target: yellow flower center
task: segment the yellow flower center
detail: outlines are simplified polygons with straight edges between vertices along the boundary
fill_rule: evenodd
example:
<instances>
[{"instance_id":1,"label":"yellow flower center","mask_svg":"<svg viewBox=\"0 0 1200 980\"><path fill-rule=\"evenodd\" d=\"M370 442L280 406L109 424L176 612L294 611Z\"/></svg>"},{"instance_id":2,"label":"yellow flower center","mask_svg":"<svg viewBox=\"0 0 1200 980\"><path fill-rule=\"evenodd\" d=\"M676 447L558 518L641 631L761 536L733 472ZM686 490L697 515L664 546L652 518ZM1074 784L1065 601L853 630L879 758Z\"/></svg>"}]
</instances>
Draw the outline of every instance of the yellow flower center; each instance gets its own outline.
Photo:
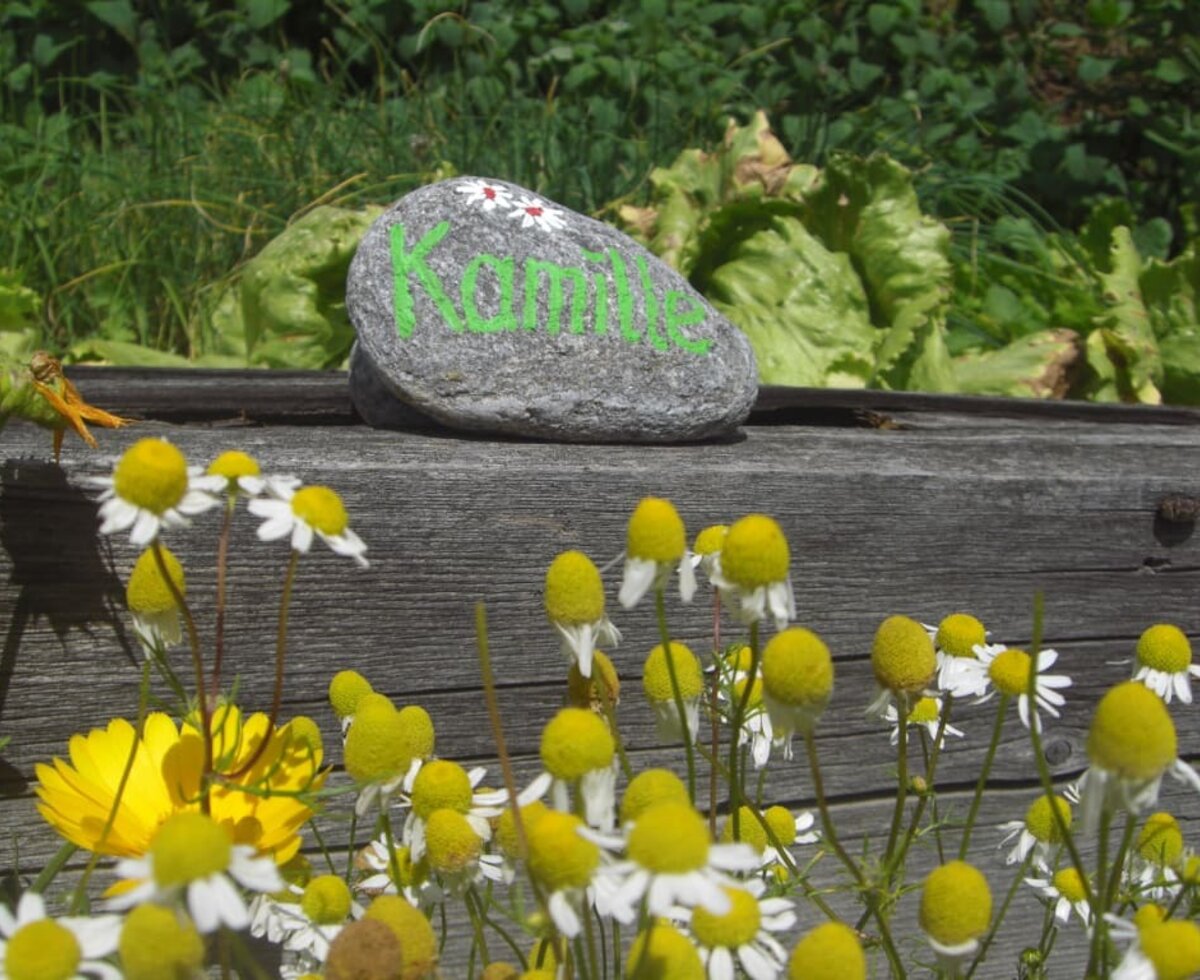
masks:
<instances>
[{"instance_id":1,"label":"yellow flower center","mask_svg":"<svg viewBox=\"0 0 1200 980\"><path fill-rule=\"evenodd\" d=\"M350 915L352 900L350 891L344 880L339 875L327 874L312 879L305 888L300 904L304 912L311 921L319 925L332 925L344 922Z\"/></svg>"},{"instance_id":2,"label":"yellow flower center","mask_svg":"<svg viewBox=\"0 0 1200 980\"><path fill-rule=\"evenodd\" d=\"M757 936L761 922L761 912L756 898L744 889L724 886L723 890L732 902L729 911L723 915L715 915L702 906L697 906L692 913L691 930L700 943L710 949L725 947L734 949L750 942Z\"/></svg>"},{"instance_id":3,"label":"yellow flower center","mask_svg":"<svg viewBox=\"0 0 1200 980\"><path fill-rule=\"evenodd\" d=\"M1180 871L1180 878L1186 884L1192 887L1200 886L1200 855L1192 854L1183 861Z\"/></svg>"},{"instance_id":4,"label":"yellow flower center","mask_svg":"<svg viewBox=\"0 0 1200 980\"><path fill-rule=\"evenodd\" d=\"M427 759L432 756L435 744L435 731L431 717L425 709L418 705L407 705L398 712L400 738L405 750L411 758Z\"/></svg>"},{"instance_id":5,"label":"yellow flower center","mask_svg":"<svg viewBox=\"0 0 1200 980\"><path fill-rule=\"evenodd\" d=\"M601 708L605 705L616 706L620 693L620 680L611 659L602 651L594 649L591 675L588 679L583 677L577 662L573 660L568 671L568 703L577 707L587 708L596 706Z\"/></svg>"},{"instance_id":6,"label":"yellow flower center","mask_svg":"<svg viewBox=\"0 0 1200 980\"><path fill-rule=\"evenodd\" d=\"M177 505L185 495L188 483L186 459L178 448L163 439L147 438L138 441L126 451L117 464L114 473L114 490L116 495L135 506L159 515Z\"/></svg>"},{"instance_id":7,"label":"yellow flower center","mask_svg":"<svg viewBox=\"0 0 1200 980\"><path fill-rule=\"evenodd\" d=\"M326 977L378 978L395 978L403 975L404 958L400 943L387 922L365 919L348 924L331 942L323 967Z\"/></svg>"},{"instance_id":8,"label":"yellow flower center","mask_svg":"<svg viewBox=\"0 0 1200 980\"><path fill-rule=\"evenodd\" d=\"M1154 966L1156 980L1186 980L1200 971L1200 928L1195 921L1173 919L1143 928L1139 933L1139 941L1143 952Z\"/></svg>"},{"instance_id":9,"label":"yellow flower center","mask_svg":"<svg viewBox=\"0 0 1200 980\"><path fill-rule=\"evenodd\" d=\"M1071 866L1060 870L1053 875L1052 884L1059 894L1073 904L1086 901L1087 892L1082 879L1077 870Z\"/></svg>"},{"instance_id":10,"label":"yellow flower center","mask_svg":"<svg viewBox=\"0 0 1200 980\"><path fill-rule=\"evenodd\" d=\"M1007 695L1016 697L1027 693L1031 663L1031 657L1023 651L1015 649L1007 649L996 656L989 665L989 676L997 689Z\"/></svg>"},{"instance_id":11,"label":"yellow flower center","mask_svg":"<svg viewBox=\"0 0 1200 980\"><path fill-rule=\"evenodd\" d=\"M244 452L236 450L230 450L221 454L211 462L206 471L207 475L224 477L232 484L239 478L245 476L259 476L261 471L258 462L251 456Z\"/></svg>"},{"instance_id":12,"label":"yellow flower center","mask_svg":"<svg viewBox=\"0 0 1200 980\"><path fill-rule=\"evenodd\" d=\"M731 650L725 657L725 661L730 670L744 672L749 670L752 662L753 654L751 648L747 645L742 645Z\"/></svg>"},{"instance_id":13,"label":"yellow flower center","mask_svg":"<svg viewBox=\"0 0 1200 980\"><path fill-rule=\"evenodd\" d=\"M360 785L387 780L406 772L413 758L405 747L399 713L387 699L381 696L369 695L361 700L346 738L343 755L346 772Z\"/></svg>"},{"instance_id":14,"label":"yellow flower center","mask_svg":"<svg viewBox=\"0 0 1200 980\"><path fill-rule=\"evenodd\" d=\"M310 717L301 715L293 718L287 724L287 735L291 747L305 753L310 750L315 758L320 758L323 754L323 740L319 729L315 721Z\"/></svg>"},{"instance_id":15,"label":"yellow flower center","mask_svg":"<svg viewBox=\"0 0 1200 980\"><path fill-rule=\"evenodd\" d=\"M437 941L430 922L423 913L400 896L383 895L374 899L365 914L365 919L382 922L389 927L402 947L404 967L399 976L406 977L425 977L431 973L437 957ZM372 977L376 974L364 974Z\"/></svg>"},{"instance_id":16,"label":"yellow flower center","mask_svg":"<svg viewBox=\"0 0 1200 980\"><path fill-rule=\"evenodd\" d=\"M814 705L826 703L831 695L834 676L832 660L827 646L816 634L802 627L791 627L773 636L763 651L761 668L764 688L772 698L787 705Z\"/></svg>"},{"instance_id":17,"label":"yellow flower center","mask_svg":"<svg viewBox=\"0 0 1200 980\"><path fill-rule=\"evenodd\" d=\"M706 972L699 954L690 940L672 925L660 920L637 935L631 945L627 960L626 980L704 980Z\"/></svg>"},{"instance_id":18,"label":"yellow flower center","mask_svg":"<svg viewBox=\"0 0 1200 980\"><path fill-rule=\"evenodd\" d=\"M987 930L991 915L992 899L986 877L970 864L957 860L946 863L933 871L926 877L923 887L919 915L921 928L938 943L948 946L957 946L977 938Z\"/></svg>"},{"instance_id":19,"label":"yellow flower center","mask_svg":"<svg viewBox=\"0 0 1200 980\"><path fill-rule=\"evenodd\" d=\"M162 887L183 885L227 869L231 857L232 845L229 834L208 816L200 812L184 811L170 816L159 828L150 846L154 879Z\"/></svg>"},{"instance_id":20,"label":"yellow flower center","mask_svg":"<svg viewBox=\"0 0 1200 980\"><path fill-rule=\"evenodd\" d=\"M1024 820L1026 830L1039 842L1050 844L1059 844L1063 839L1051 807L1057 810L1063 819L1063 824L1069 829L1073 819L1070 805L1066 799L1060 796L1051 798L1043 795L1038 797L1028 808Z\"/></svg>"},{"instance_id":21,"label":"yellow flower center","mask_svg":"<svg viewBox=\"0 0 1200 980\"><path fill-rule=\"evenodd\" d=\"M599 571L591 559L580 551L573 550L559 553L546 572L544 592L544 604L550 621L568 625L595 623L603 618L605 606L604 588Z\"/></svg>"},{"instance_id":22,"label":"yellow flower center","mask_svg":"<svg viewBox=\"0 0 1200 980\"><path fill-rule=\"evenodd\" d=\"M122 927L118 947L125 980L173 980L177 977L192 976L202 963L204 956L204 944L196 929L172 909L149 903L135 907L126 918Z\"/></svg>"},{"instance_id":23,"label":"yellow flower center","mask_svg":"<svg viewBox=\"0 0 1200 980\"><path fill-rule=\"evenodd\" d=\"M674 505L668 500L647 496L640 501L630 518L628 526L626 551L628 557L662 563L679 562L686 549L686 535L684 525Z\"/></svg>"},{"instance_id":24,"label":"yellow flower center","mask_svg":"<svg viewBox=\"0 0 1200 980\"><path fill-rule=\"evenodd\" d=\"M178 607L167 580L161 573L153 549L146 549L138 558L130 575L126 591L127 605L132 612L147 616L161 615ZM162 547L162 557L169 579L181 595L186 595L186 579L181 563L169 549Z\"/></svg>"},{"instance_id":25,"label":"yellow flower center","mask_svg":"<svg viewBox=\"0 0 1200 980\"><path fill-rule=\"evenodd\" d=\"M794 815L786 807L775 805L768 808L764 814L764 818L780 844L786 847L794 843L796 836L796 827Z\"/></svg>"},{"instance_id":26,"label":"yellow flower center","mask_svg":"<svg viewBox=\"0 0 1200 980\"><path fill-rule=\"evenodd\" d=\"M670 641L670 663L674 668L680 694L683 699L699 697L704 688L703 674L699 661L690 649L677 641ZM643 686L646 697L652 702L661 702L674 700L667 657L663 645L659 644L652 649L644 664L643 675Z\"/></svg>"},{"instance_id":27,"label":"yellow flower center","mask_svg":"<svg viewBox=\"0 0 1200 980\"><path fill-rule=\"evenodd\" d=\"M542 761L553 777L567 781L574 781L591 771L604 768L611 764L615 753L615 745L612 735L603 719L589 710L571 707L562 709L543 729L540 748Z\"/></svg>"},{"instance_id":28,"label":"yellow flower center","mask_svg":"<svg viewBox=\"0 0 1200 980\"><path fill-rule=\"evenodd\" d=\"M764 851L769 841L765 831L756 817L753 809L747 805L741 805L738 810L737 840L750 845L760 854ZM726 820L722 828L721 840L724 844L734 842L734 822L731 815Z\"/></svg>"},{"instance_id":29,"label":"yellow flower center","mask_svg":"<svg viewBox=\"0 0 1200 980\"><path fill-rule=\"evenodd\" d=\"M908 715L907 721L911 724L923 724L936 723L939 719L939 704L933 697L921 697L916 703Z\"/></svg>"},{"instance_id":30,"label":"yellow flower center","mask_svg":"<svg viewBox=\"0 0 1200 980\"><path fill-rule=\"evenodd\" d=\"M439 873L454 874L461 872L478 859L482 850L482 842L463 813L450 809L439 809L430 814L426 822L426 841L429 866Z\"/></svg>"},{"instance_id":31,"label":"yellow flower center","mask_svg":"<svg viewBox=\"0 0 1200 980\"><path fill-rule=\"evenodd\" d=\"M1135 911L1132 917L1132 921L1139 931L1151 925L1159 924L1165 920L1165 908L1157 904L1151 903L1142 906Z\"/></svg>"},{"instance_id":32,"label":"yellow flower center","mask_svg":"<svg viewBox=\"0 0 1200 980\"><path fill-rule=\"evenodd\" d=\"M583 888L588 884L600 858L599 848L596 844L580 836L577 831L584 823L573 814L556 811L546 811L530 831L528 861L530 873L551 892L566 888Z\"/></svg>"},{"instance_id":33,"label":"yellow flower center","mask_svg":"<svg viewBox=\"0 0 1200 980\"><path fill-rule=\"evenodd\" d=\"M975 659L974 646L986 644L986 632L982 623L976 617L963 613L955 613L944 618L939 625L936 633L935 642L938 649L951 656Z\"/></svg>"},{"instance_id":34,"label":"yellow flower center","mask_svg":"<svg viewBox=\"0 0 1200 980\"><path fill-rule=\"evenodd\" d=\"M728 525L712 525L705 528L697 535L693 547L694 554L703 556L720 553L729 529Z\"/></svg>"},{"instance_id":35,"label":"yellow flower center","mask_svg":"<svg viewBox=\"0 0 1200 980\"><path fill-rule=\"evenodd\" d=\"M468 774L463 767L449 760L433 760L423 765L418 772L413 784L412 797L412 809L417 816L426 819L436 810L443 808L465 813L471 808L473 791Z\"/></svg>"},{"instance_id":36,"label":"yellow flower center","mask_svg":"<svg viewBox=\"0 0 1200 980\"><path fill-rule=\"evenodd\" d=\"M788 973L789 980L866 980L866 959L857 935L853 929L843 923L831 921L821 924L806 934L796 945L789 960Z\"/></svg>"},{"instance_id":37,"label":"yellow flower center","mask_svg":"<svg viewBox=\"0 0 1200 980\"><path fill-rule=\"evenodd\" d=\"M1139 834L1137 842L1137 851L1145 860L1161 866L1174 866L1182 855L1184 843L1181 829L1176 819L1168 812L1155 812L1147 818Z\"/></svg>"},{"instance_id":38,"label":"yellow flower center","mask_svg":"<svg viewBox=\"0 0 1200 980\"><path fill-rule=\"evenodd\" d=\"M689 799L686 787L677 774L666 768L652 768L643 771L633 778L626 787L620 808L620 818L622 825L634 821L650 807L663 802L673 802L687 804Z\"/></svg>"},{"instance_id":39,"label":"yellow flower center","mask_svg":"<svg viewBox=\"0 0 1200 980\"><path fill-rule=\"evenodd\" d=\"M76 975L76 968L82 958L82 952L73 932L51 919L40 919L18 928L8 943L5 964L6 975L14 980L66 980Z\"/></svg>"},{"instance_id":40,"label":"yellow flower center","mask_svg":"<svg viewBox=\"0 0 1200 980\"><path fill-rule=\"evenodd\" d=\"M919 623L907 617L895 615L883 620L874 637L871 656L874 674L880 686L895 693L915 693L921 691L930 683L936 668L936 653L927 632Z\"/></svg>"},{"instance_id":41,"label":"yellow flower center","mask_svg":"<svg viewBox=\"0 0 1200 980\"><path fill-rule=\"evenodd\" d=\"M1128 681L1114 687L1103 696L1094 713L1087 741L1088 756L1093 763L1126 779L1145 781L1157 778L1176 757L1177 744L1175 727L1165 705L1157 695L1139 683Z\"/></svg>"},{"instance_id":42,"label":"yellow flower center","mask_svg":"<svg viewBox=\"0 0 1200 980\"><path fill-rule=\"evenodd\" d=\"M348 525L348 516L340 496L330 488L322 486L308 486L296 491L291 501L292 510L296 517L316 530L328 536L337 536L343 533Z\"/></svg>"},{"instance_id":43,"label":"yellow flower center","mask_svg":"<svg viewBox=\"0 0 1200 980\"><path fill-rule=\"evenodd\" d=\"M702 868L707 862L710 840L706 822L688 803L664 802L648 808L636 820L630 832L628 842L628 856L635 862L653 873L682 873Z\"/></svg>"},{"instance_id":44,"label":"yellow flower center","mask_svg":"<svg viewBox=\"0 0 1200 980\"><path fill-rule=\"evenodd\" d=\"M790 556L787 540L777 522L766 515L752 514L738 520L729 528L721 552L721 571L726 579L745 589L752 589L787 580Z\"/></svg>"},{"instance_id":45,"label":"yellow flower center","mask_svg":"<svg viewBox=\"0 0 1200 980\"><path fill-rule=\"evenodd\" d=\"M763 681L761 674L754 679L747 704L747 709L757 708L762 705ZM734 704L739 704L745 692L748 681L748 677L741 677L733 684Z\"/></svg>"},{"instance_id":46,"label":"yellow flower center","mask_svg":"<svg viewBox=\"0 0 1200 980\"><path fill-rule=\"evenodd\" d=\"M1167 673L1184 673L1192 662L1192 653L1189 640L1179 627L1169 624L1156 624L1145 630L1139 639L1136 649L1136 656L1139 664Z\"/></svg>"},{"instance_id":47,"label":"yellow flower center","mask_svg":"<svg viewBox=\"0 0 1200 980\"><path fill-rule=\"evenodd\" d=\"M372 693L372 686L361 674L353 670L342 670L333 677L330 683L328 692L331 705L338 718L344 718L354 715L360 700L366 695Z\"/></svg>"}]
</instances>

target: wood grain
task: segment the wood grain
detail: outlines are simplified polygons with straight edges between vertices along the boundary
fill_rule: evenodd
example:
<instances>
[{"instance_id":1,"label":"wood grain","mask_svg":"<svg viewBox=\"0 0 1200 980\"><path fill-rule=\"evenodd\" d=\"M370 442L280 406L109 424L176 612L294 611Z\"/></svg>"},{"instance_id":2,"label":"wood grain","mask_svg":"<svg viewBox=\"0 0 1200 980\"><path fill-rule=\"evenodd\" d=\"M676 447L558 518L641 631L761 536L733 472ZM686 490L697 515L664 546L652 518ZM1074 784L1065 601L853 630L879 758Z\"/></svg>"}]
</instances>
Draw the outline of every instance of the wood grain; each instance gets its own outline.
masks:
<instances>
[{"instance_id":1,"label":"wood grain","mask_svg":"<svg viewBox=\"0 0 1200 980\"><path fill-rule=\"evenodd\" d=\"M400 703L422 703L436 719L440 755L484 761L492 755L474 652L473 605L485 600L509 745L527 773L535 763L540 728L562 702L563 657L541 607L544 570L559 550L581 548L602 564L620 555L628 513L644 494L673 499L691 532L758 510L777 517L789 538L800 621L826 638L838 664L834 700L819 732L826 782L847 835L879 834L889 817L895 773L885 728L863 717L874 690L868 658L873 629L892 612L932 622L957 609L976 613L1001 643L1028 643L1034 593L1045 593L1046 643L1060 651L1059 669L1075 679L1063 717L1048 724L1047 750L1061 779L1083 771L1089 713L1101 691L1125 676L1137 636L1152 622L1172 621L1200 636L1200 546L1192 525L1164 520L1158 503L1171 494L1200 497L1200 431L1194 411L1006 409L1001 400L885 398L879 393L842 393L822 399L771 397L737 439L702 446L581 446L372 430L354 423L341 376L112 375L93 371L76 376L86 394L104 407L192 422L149 421L101 436L99 453L69 442L61 469L49 463L49 436L18 422L0 432L0 625L0 733L14 736L0 763L0 823L7 867L28 876L58 845L31 810L33 764L64 752L68 736L135 709L138 660L123 607L123 582L137 554L122 537L99 540L90 478L105 475L121 450L143 435L164 435L200 464L227 448L246 449L270 472L290 472L338 490L370 552L365 572L318 544L302 562L291 618L285 712L313 714L333 746L337 730L324 698L332 673L353 666ZM288 547L256 541L253 518L241 511L235 519L227 648L247 708L269 705L277 603ZM626 636L614 656L623 677L621 729L635 764L680 763L678 750L659 747L640 689L640 664L658 636L649 608L624 612L615 603L620 564L606 573L611 614ZM1006 727L984 815L987 825L1019 817L1034 794L1031 749L1014 716ZM955 709L967 737L951 745L938 780L948 806L964 811L986 747L994 704ZM211 636L216 520L210 515L167 540L184 561L202 635ZM1011 976L1012 957L1042 920L1036 901L1016 904L986 976ZM672 635L702 651L711 644L707 601L687 609L673 597L667 606ZM770 795L781 803L811 804L811 779L798 762L771 767ZM1004 888L1010 876L995 857L996 833L982 826L971 853ZM1200 756L1197 710L1173 706L1183 756ZM1198 802L1173 786L1167 791L1196 847ZM1082 946L1066 935L1055 958L1067 976L1079 973ZM916 897L907 896L899 912L908 936ZM913 857L919 872L934 851L924 845ZM886 412L890 427L872 427L870 413Z\"/></svg>"}]
</instances>

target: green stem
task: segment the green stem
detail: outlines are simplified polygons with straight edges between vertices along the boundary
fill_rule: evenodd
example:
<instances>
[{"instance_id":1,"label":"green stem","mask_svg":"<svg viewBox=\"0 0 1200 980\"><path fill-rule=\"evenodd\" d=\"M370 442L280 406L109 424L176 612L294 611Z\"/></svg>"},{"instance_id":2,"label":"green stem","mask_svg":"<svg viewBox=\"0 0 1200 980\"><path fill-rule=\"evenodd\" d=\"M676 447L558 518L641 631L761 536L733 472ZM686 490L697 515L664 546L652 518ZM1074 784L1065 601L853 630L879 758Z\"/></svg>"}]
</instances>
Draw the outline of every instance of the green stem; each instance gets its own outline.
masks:
<instances>
[{"instance_id":1,"label":"green stem","mask_svg":"<svg viewBox=\"0 0 1200 980\"><path fill-rule=\"evenodd\" d=\"M1026 857L1014 877L1007 891L1003 902L993 919L988 932L981 944L966 974L966 980L970 980L979 966L984 960L991 944L1007 913L1008 909L1030 866L1033 856L1032 850Z\"/></svg>"},{"instance_id":2,"label":"green stem","mask_svg":"<svg viewBox=\"0 0 1200 980\"><path fill-rule=\"evenodd\" d=\"M1095 893L1098 900L1106 894L1107 877L1108 841L1111 824L1111 812L1107 807L1101 811L1097 848L1097 877ZM1093 914L1093 927L1086 976L1097 976L1101 967L1106 930L1102 921L1099 917L1098 902L1088 902Z\"/></svg>"},{"instance_id":3,"label":"green stem","mask_svg":"<svg viewBox=\"0 0 1200 980\"><path fill-rule=\"evenodd\" d=\"M1004 719L1010 696L1005 693L1000 693L996 717L990 741L981 771L976 784L974 795L964 828L958 855L959 860L965 860L969 850L970 840L982 800L983 794L999 743L1003 728Z\"/></svg>"},{"instance_id":4,"label":"green stem","mask_svg":"<svg viewBox=\"0 0 1200 980\"><path fill-rule=\"evenodd\" d=\"M225 511L218 539L214 637L214 659L211 676L211 690L214 698L219 690L224 650L224 626L226 606L226 594L228 547L232 517L236 506L237 496L236 491L227 494Z\"/></svg>"},{"instance_id":5,"label":"green stem","mask_svg":"<svg viewBox=\"0 0 1200 980\"><path fill-rule=\"evenodd\" d=\"M655 605L660 637L671 685L673 699L679 719L686 755L689 799L694 807L696 798L696 771L694 743L693 735L688 724L686 708L680 690L665 613L665 586L657 585L655 589Z\"/></svg>"},{"instance_id":6,"label":"green stem","mask_svg":"<svg viewBox=\"0 0 1200 980\"><path fill-rule=\"evenodd\" d=\"M464 893L465 902L472 924L474 936L473 947L478 949L484 963L490 962L490 955L483 926L483 911L482 904L475 885L471 884Z\"/></svg>"},{"instance_id":7,"label":"green stem","mask_svg":"<svg viewBox=\"0 0 1200 980\"><path fill-rule=\"evenodd\" d=\"M907 771L908 725L909 704L906 693L902 699L898 699L898 742L897 769L898 787L884 860L884 867L890 869L894 867L895 848L907 799L908 779Z\"/></svg>"},{"instance_id":8,"label":"green stem","mask_svg":"<svg viewBox=\"0 0 1200 980\"><path fill-rule=\"evenodd\" d=\"M731 721L731 732L729 754L729 789L731 805L730 819L732 823L732 834L735 841L740 840L740 811L744 798L743 776L739 769L739 751L742 727L759 667L760 656L758 628L758 622L750 623L749 643L751 651L751 660L750 667L741 696L737 701Z\"/></svg>"},{"instance_id":9,"label":"green stem","mask_svg":"<svg viewBox=\"0 0 1200 980\"><path fill-rule=\"evenodd\" d=\"M266 732L245 764L236 771L226 775L235 779L250 771L261 756L272 739L282 704L282 696L284 680L288 616L292 592L301 552L293 548L285 575L278 617L274 686L272 702Z\"/></svg>"},{"instance_id":10,"label":"green stem","mask_svg":"<svg viewBox=\"0 0 1200 980\"><path fill-rule=\"evenodd\" d=\"M720 735L719 694L723 668L720 643L720 591L713 588L713 633L712 646L714 662L714 669L710 695L711 745L711 757L715 759L719 752ZM710 799L708 812L710 833L716 839L717 805L719 784L717 766L710 766Z\"/></svg>"}]
</instances>

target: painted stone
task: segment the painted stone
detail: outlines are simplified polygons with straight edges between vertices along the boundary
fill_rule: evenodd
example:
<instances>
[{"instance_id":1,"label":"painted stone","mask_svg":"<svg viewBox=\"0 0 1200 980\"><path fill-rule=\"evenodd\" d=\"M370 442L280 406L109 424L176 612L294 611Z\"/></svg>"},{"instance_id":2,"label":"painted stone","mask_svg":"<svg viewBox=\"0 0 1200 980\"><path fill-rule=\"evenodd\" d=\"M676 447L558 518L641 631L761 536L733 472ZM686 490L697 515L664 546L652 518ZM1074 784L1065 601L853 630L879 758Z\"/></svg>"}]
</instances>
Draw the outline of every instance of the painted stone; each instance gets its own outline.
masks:
<instances>
[{"instance_id":1,"label":"painted stone","mask_svg":"<svg viewBox=\"0 0 1200 980\"><path fill-rule=\"evenodd\" d=\"M350 381L354 401L371 404L374 417L385 418L376 384L412 409L451 427L570 441L687 441L730 433L749 413L757 392L757 371L750 343L674 270L616 229L566 209L516 185L497 180L458 178L423 187L399 200L368 229L351 264L347 284L347 309L359 339Z\"/></svg>"}]
</instances>

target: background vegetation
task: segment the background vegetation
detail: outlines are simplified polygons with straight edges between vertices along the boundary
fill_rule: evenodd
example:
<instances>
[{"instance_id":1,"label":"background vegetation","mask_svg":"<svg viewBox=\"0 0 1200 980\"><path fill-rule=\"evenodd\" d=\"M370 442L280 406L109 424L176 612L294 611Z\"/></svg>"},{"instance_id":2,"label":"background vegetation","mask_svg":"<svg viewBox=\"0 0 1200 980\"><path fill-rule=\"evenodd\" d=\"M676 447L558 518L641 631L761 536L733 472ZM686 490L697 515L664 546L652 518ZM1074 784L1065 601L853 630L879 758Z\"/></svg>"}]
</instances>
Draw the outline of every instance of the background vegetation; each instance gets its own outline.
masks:
<instances>
[{"instance_id":1,"label":"background vegetation","mask_svg":"<svg viewBox=\"0 0 1200 980\"><path fill-rule=\"evenodd\" d=\"M204 363L247 363L246 341L218 310L244 265L290 224L324 203L356 208L389 202L418 184L460 172L513 179L571 207L615 220L619 206L648 204L656 193L649 176L688 147L718 148L730 117L745 125L762 109L792 161L823 167L839 154L886 153L909 169L920 209L950 228L955 290L948 317L950 350L1000 348L1025 334L1054 327L1092 332L1105 314L1113 227L1127 227L1138 262L1179 263L1196 231L1193 202L1200 200L1200 7L1185 0L920 0L763 3L464 0L329 0L325 2L172 0L32 0L0 6L0 309L38 333L38 343L77 358L153 360L143 348ZM1129 376L1098 385L1095 365L1072 393L1155 400ZM1195 326L1196 263L1173 268L1171 300ZM1186 378L1173 397L1200 401ZM1108 361L1136 356L1106 345ZM1155 393L1171 386L1152 368Z\"/></svg>"}]
</instances>

